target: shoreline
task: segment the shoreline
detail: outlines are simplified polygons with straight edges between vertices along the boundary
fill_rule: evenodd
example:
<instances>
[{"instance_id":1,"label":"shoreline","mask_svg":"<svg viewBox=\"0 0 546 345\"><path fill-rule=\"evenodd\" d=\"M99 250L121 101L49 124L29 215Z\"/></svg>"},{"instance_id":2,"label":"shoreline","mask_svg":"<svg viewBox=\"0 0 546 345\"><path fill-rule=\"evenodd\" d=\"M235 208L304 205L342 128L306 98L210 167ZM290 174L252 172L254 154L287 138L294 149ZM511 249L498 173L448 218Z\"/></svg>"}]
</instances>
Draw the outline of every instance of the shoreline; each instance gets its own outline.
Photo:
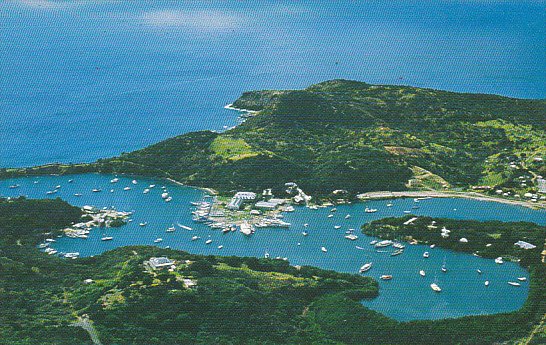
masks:
<instances>
[{"instance_id":1,"label":"shoreline","mask_svg":"<svg viewBox=\"0 0 546 345\"><path fill-rule=\"evenodd\" d=\"M187 187L193 188L205 191L211 195L219 195L219 193L215 190L211 188L207 187L202 187L189 185L183 184L184 183L178 181L171 178L163 178L177 185Z\"/></svg>"},{"instance_id":2,"label":"shoreline","mask_svg":"<svg viewBox=\"0 0 546 345\"><path fill-rule=\"evenodd\" d=\"M233 107L233 103L231 103L226 105L225 104L224 109L226 109L233 110L241 112L247 112L245 113L255 114L259 112L259 111L252 110L240 108Z\"/></svg>"},{"instance_id":3,"label":"shoreline","mask_svg":"<svg viewBox=\"0 0 546 345\"><path fill-rule=\"evenodd\" d=\"M546 203L541 202L539 203L534 203L527 201L523 201L486 196L478 193L470 192L454 192L432 191L402 191L398 192L382 191L375 192L369 192L356 195L359 201L388 199L407 198L419 198L423 197L440 198L459 198L472 199L480 201L496 202L506 204L525 207L536 210L542 210L546 209Z\"/></svg>"}]
</instances>

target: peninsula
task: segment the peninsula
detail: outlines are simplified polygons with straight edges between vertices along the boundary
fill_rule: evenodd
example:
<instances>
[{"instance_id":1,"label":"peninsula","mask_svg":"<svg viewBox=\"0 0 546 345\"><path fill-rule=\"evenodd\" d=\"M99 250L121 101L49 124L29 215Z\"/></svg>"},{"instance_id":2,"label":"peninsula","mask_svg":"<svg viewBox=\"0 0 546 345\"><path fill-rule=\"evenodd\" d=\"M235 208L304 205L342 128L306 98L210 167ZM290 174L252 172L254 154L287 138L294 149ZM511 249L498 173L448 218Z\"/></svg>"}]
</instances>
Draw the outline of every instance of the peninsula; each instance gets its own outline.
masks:
<instances>
[{"instance_id":1,"label":"peninsula","mask_svg":"<svg viewBox=\"0 0 546 345\"><path fill-rule=\"evenodd\" d=\"M54 165L22 169L0 169L0 177L42 174L65 174L87 172L122 173L169 178L187 185L210 188L226 195L238 190L259 192L270 187L275 195L282 195L286 182L294 182L309 195L327 198L335 191L342 192L342 197L349 199L361 193L380 191L463 191L541 206L546 203L546 164L546 101L517 99L491 95L449 92L405 86L377 85L345 80L332 80L313 85L303 90L245 92L232 107L253 111L241 125L222 133L207 131L187 133L136 151L90 164Z\"/></svg>"}]
</instances>

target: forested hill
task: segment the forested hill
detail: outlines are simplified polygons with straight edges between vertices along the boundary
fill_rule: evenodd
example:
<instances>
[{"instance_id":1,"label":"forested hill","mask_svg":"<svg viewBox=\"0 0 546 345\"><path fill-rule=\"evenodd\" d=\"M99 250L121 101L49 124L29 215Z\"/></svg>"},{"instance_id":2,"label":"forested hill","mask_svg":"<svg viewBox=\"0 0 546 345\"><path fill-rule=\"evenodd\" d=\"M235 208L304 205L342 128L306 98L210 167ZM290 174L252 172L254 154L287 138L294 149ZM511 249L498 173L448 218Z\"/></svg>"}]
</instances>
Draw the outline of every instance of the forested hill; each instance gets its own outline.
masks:
<instances>
[{"instance_id":1,"label":"forested hill","mask_svg":"<svg viewBox=\"0 0 546 345\"><path fill-rule=\"evenodd\" d=\"M235 107L259 111L240 126L220 134L206 131L185 134L119 157L99 161L92 169L105 172L120 172L169 177L190 185L214 188L222 192L242 189L259 191L264 188L281 189L287 181L297 182L308 194L325 195L341 188L352 193L380 190L401 190L409 188L439 189L477 185L515 189L513 194L536 193L535 176L546 175L546 167L542 158L546 158L546 101L516 99L492 95L458 93L403 86L372 85L358 81L331 80L300 90L247 92L234 102ZM521 175L531 180L523 187L516 183Z\"/></svg>"}]
</instances>

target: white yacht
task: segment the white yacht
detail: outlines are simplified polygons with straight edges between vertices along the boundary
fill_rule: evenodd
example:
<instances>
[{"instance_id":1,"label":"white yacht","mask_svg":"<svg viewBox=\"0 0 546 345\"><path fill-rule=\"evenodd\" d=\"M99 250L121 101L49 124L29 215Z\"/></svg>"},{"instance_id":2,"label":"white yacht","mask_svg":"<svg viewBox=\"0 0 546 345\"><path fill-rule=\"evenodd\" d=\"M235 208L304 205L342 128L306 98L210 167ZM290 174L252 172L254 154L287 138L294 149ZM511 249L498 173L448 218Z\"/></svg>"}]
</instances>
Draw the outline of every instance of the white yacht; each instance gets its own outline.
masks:
<instances>
[{"instance_id":1,"label":"white yacht","mask_svg":"<svg viewBox=\"0 0 546 345\"><path fill-rule=\"evenodd\" d=\"M420 270L419 272L420 276L425 277L426 275L425 271L424 270Z\"/></svg>"},{"instance_id":2,"label":"white yacht","mask_svg":"<svg viewBox=\"0 0 546 345\"><path fill-rule=\"evenodd\" d=\"M385 247L389 246L393 244L393 241L388 240L385 240L375 243L375 246L376 248Z\"/></svg>"},{"instance_id":3,"label":"white yacht","mask_svg":"<svg viewBox=\"0 0 546 345\"><path fill-rule=\"evenodd\" d=\"M101 240L104 241L108 241L113 240L113 237L109 236L104 236L106 237L102 237Z\"/></svg>"},{"instance_id":4,"label":"white yacht","mask_svg":"<svg viewBox=\"0 0 546 345\"><path fill-rule=\"evenodd\" d=\"M205 244L211 244L212 243L212 239L207 239L209 240L205 241Z\"/></svg>"},{"instance_id":5,"label":"white yacht","mask_svg":"<svg viewBox=\"0 0 546 345\"><path fill-rule=\"evenodd\" d=\"M110 179L110 183L117 183L119 180L119 178L115 178L111 180Z\"/></svg>"},{"instance_id":6,"label":"white yacht","mask_svg":"<svg viewBox=\"0 0 546 345\"><path fill-rule=\"evenodd\" d=\"M525 281L528 279L525 277L518 277L517 279L520 281Z\"/></svg>"},{"instance_id":7,"label":"white yacht","mask_svg":"<svg viewBox=\"0 0 546 345\"><path fill-rule=\"evenodd\" d=\"M334 216L333 214L330 214L326 217L331 218L335 217Z\"/></svg>"},{"instance_id":8,"label":"white yacht","mask_svg":"<svg viewBox=\"0 0 546 345\"><path fill-rule=\"evenodd\" d=\"M136 185L138 182L136 180L132 180L132 184Z\"/></svg>"},{"instance_id":9,"label":"white yacht","mask_svg":"<svg viewBox=\"0 0 546 345\"><path fill-rule=\"evenodd\" d=\"M127 186L127 187L122 188L124 189L122 190L127 191L131 190L131 188Z\"/></svg>"},{"instance_id":10,"label":"white yacht","mask_svg":"<svg viewBox=\"0 0 546 345\"><path fill-rule=\"evenodd\" d=\"M159 243L163 241L163 239L161 238L156 238L158 239L154 240L154 243Z\"/></svg>"},{"instance_id":11,"label":"white yacht","mask_svg":"<svg viewBox=\"0 0 546 345\"><path fill-rule=\"evenodd\" d=\"M326 253L327 251L328 250L324 247L321 247L321 251Z\"/></svg>"},{"instance_id":12,"label":"white yacht","mask_svg":"<svg viewBox=\"0 0 546 345\"><path fill-rule=\"evenodd\" d=\"M148 194L150 191L151 190L147 188L143 190L143 194Z\"/></svg>"},{"instance_id":13,"label":"white yacht","mask_svg":"<svg viewBox=\"0 0 546 345\"><path fill-rule=\"evenodd\" d=\"M349 234L345 236L343 236L347 239L353 241L358 239L358 236L353 234Z\"/></svg>"},{"instance_id":14,"label":"white yacht","mask_svg":"<svg viewBox=\"0 0 546 345\"><path fill-rule=\"evenodd\" d=\"M147 222L143 222L139 223L139 226L143 227L147 225Z\"/></svg>"},{"instance_id":15,"label":"white yacht","mask_svg":"<svg viewBox=\"0 0 546 345\"><path fill-rule=\"evenodd\" d=\"M430 255L428 251L426 252L424 252L423 255L424 258L428 258Z\"/></svg>"},{"instance_id":16,"label":"white yacht","mask_svg":"<svg viewBox=\"0 0 546 345\"><path fill-rule=\"evenodd\" d=\"M176 224L181 228L187 230L191 230L189 231L193 230L191 227L183 225L179 223Z\"/></svg>"},{"instance_id":17,"label":"white yacht","mask_svg":"<svg viewBox=\"0 0 546 345\"><path fill-rule=\"evenodd\" d=\"M339 229L342 227L340 225L336 225L335 224L334 229Z\"/></svg>"},{"instance_id":18,"label":"white yacht","mask_svg":"<svg viewBox=\"0 0 546 345\"><path fill-rule=\"evenodd\" d=\"M518 287L522 285L521 284L516 282L508 282L508 284L514 286Z\"/></svg>"},{"instance_id":19,"label":"white yacht","mask_svg":"<svg viewBox=\"0 0 546 345\"><path fill-rule=\"evenodd\" d=\"M220 249L223 249L223 245L220 245L216 248Z\"/></svg>"},{"instance_id":20,"label":"white yacht","mask_svg":"<svg viewBox=\"0 0 546 345\"><path fill-rule=\"evenodd\" d=\"M359 269L359 273L363 273L371 269L372 265L372 262L368 263L367 263L360 267L362 268Z\"/></svg>"},{"instance_id":21,"label":"white yacht","mask_svg":"<svg viewBox=\"0 0 546 345\"><path fill-rule=\"evenodd\" d=\"M441 292L442 290L437 283L432 283L430 286L433 291L437 292Z\"/></svg>"}]
</instances>

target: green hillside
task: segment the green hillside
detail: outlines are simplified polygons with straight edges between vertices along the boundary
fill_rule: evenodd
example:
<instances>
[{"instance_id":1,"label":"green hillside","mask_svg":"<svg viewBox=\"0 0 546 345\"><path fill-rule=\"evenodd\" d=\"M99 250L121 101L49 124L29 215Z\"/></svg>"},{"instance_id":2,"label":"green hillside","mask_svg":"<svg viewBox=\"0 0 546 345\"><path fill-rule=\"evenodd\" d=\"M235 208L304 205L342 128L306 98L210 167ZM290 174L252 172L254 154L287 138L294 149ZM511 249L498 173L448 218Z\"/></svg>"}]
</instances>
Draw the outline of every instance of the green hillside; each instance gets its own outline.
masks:
<instances>
[{"instance_id":1,"label":"green hillside","mask_svg":"<svg viewBox=\"0 0 546 345\"><path fill-rule=\"evenodd\" d=\"M479 185L502 188L514 194L536 193L536 175L546 175L546 166L542 158L546 156L546 101L515 99L492 95L458 93L403 86L373 85L355 81L333 80L313 85L304 90L245 92L233 105L259 112L236 128L220 134L206 131L185 134L119 157L102 160L91 166L74 166L57 172L87 171L122 172L173 178L186 184L214 188L222 192L243 189L259 191L264 188L282 189L284 183L294 181L308 194L326 195L337 189L344 189L353 194L370 191L384 190L464 188ZM10 176L18 172L4 170L2 176ZM27 169L26 173L38 173L42 170Z\"/></svg>"}]
</instances>

